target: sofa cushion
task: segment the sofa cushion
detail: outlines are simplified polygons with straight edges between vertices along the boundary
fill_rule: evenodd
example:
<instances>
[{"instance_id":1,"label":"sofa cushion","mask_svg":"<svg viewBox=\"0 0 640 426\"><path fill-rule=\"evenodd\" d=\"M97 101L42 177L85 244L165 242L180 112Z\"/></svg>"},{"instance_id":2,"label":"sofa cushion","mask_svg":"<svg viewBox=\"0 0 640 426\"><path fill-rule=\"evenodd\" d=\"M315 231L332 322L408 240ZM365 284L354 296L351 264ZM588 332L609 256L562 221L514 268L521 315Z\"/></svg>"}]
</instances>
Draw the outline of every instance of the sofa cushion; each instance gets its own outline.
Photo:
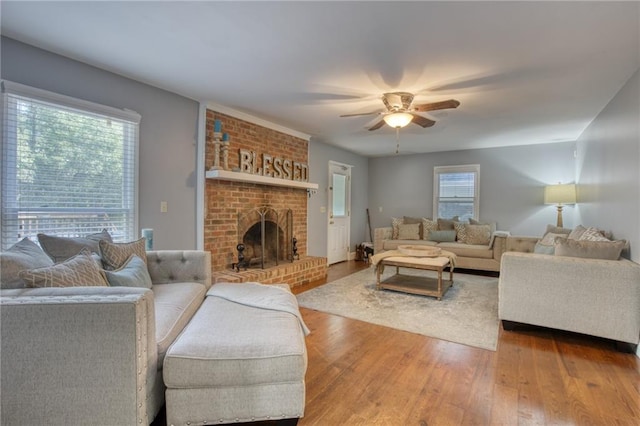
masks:
<instances>
[{"instance_id":1,"label":"sofa cushion","mask_svg":"<svg viewBox=\"0 0 640 426\"><path fill-rule=\"evenodd\" d=\"M142 259L146 265L147 256L146 258L145 238L141 238L135 241L124 243L113 243L102 239L99 244L103 265L106 270L115 270L121 268L127 261L131 255L136 255Z\"/></svg>"},{"instance_id":2,"label":"sofa cushion","mask_svg":"<svg viewBox=\"0 0 640 426\"><path fill-rule=\"evenodd\" d=\"M554 245L557 238L559 239L568 238L568 234L548 232L543 237L539 242L542 245L548 246L552 246Z\"/></svg>"},{"instance_id":3,"label":"sofa cushion","mask_svg":"<svg viewBox=\"0 0 640 426\"><path fill-rule=\"evenodd\" d=\"M612 260L618 260L627 241L622 240L616 241L578 241L566 239L556 239L555 248L555 256L563 256Z\"/></svg>"},{"instance_id":4,"label":"sofa cushion","mask_svg":"<svg viewBox=\"0 0 640 426\"><path fill-rule=\"evenodd\" d=\"M425 240L384 240L382 250L396 250L399 245L415 245L436 246L437 242Z\"/></svg>"},{"instance_id":5,"label":"sofa cushion","mask_svg":"<svg viewBox=\"0 0 640 426\"><path fill-rule=\"evenodd\" d=\"M80 253L65 261L51 266L22 271L18 274L24 280L28 287L66 287L89 286L108 286L108 283L103 272L96 263L88 250L83 249Z\"/></svg>"},{"instance_id":6,"label":"sofa cushion","mask_svg":"<svg viewBox=\"0 0 640 426\"><path fill-rule=\"evenodd\" d=\"M158 367L161 368L167 350L193 316L204 299L206 292L206 287L199 283L183 282L185 283L157 284L152 286L155 302L156 332L156 339L158 351ZM211 324L211 328L217 325Z\"/></svg>"},{"instance_id":7,"label":"sofa cushion","mask_svg":"<svg viewBox=\"0 0 640 426\"><path fill-rule=\"evenodd\" d=\"M409 240L420 240L420 223L414 223L412 224L402 224L398 226L398 239Z\"/></svg>"},{"instance_id":8,"label":"sofa cushion","mask_svg":"<svg viewBox=\"0 0 640 426\"><path fill-rule=\"evenodd\" d=\"M463 243L455 242L440 242L437 246L444 250L450 251L461 257L480 258L492 259L494 254L492 249L490 249L488 245L475 245Z\"/></svg>"},{"instance_id":9,"label":"sofa cushion","mask_svg":"<svg viewBox=\"0 0 640 426\"><path fill-rule=\"evenodd\" d=\"M103 229L100 233L89 234L84 237L63 237L45 234L41 233L37 235L41 247L51 258L56 263L64 261L78 254L81 250L85 248L95 253L100 253L99 245L99 241L103 240L111 242L112 240L111 236L107 230Z\"/></svg>"},{"instance_id":10,"label":"sofa cushion","mask_svg":"<svg viewBox=\"0 0 640 426\"><path fill-rule=\"evenodd\" d=\"M151 289L152 283L146 264L141 258L136 255L131 255L125 264L117 270L111 271L106 270L105 273L110 286L135 287L139 287Z\"/></svg>"},{"instance_id":11,"label":"sofa cushion","mask_svg":"<svg viewBox=\"0 0 640 426\"><path fill-rule=\"evenodd\" d=\"M27 285L19 275L20 271L38 268L52 266L53 262L49 256L36 244L29 239L25 237L4 252L0 253L0 288L5 289L23 288Z\"/></svg>"},{"instance_id":12,"label":"sofa cushion","mask_svg":"<svg viewBox=\"0 0 640 426\"><path fill-rule=\"evenodd\" d=\"M427 237L429 241L440 242L454 242L456 239L456 230L439 230L437 231L430 231Z\"/></svg>"}]
</instances>

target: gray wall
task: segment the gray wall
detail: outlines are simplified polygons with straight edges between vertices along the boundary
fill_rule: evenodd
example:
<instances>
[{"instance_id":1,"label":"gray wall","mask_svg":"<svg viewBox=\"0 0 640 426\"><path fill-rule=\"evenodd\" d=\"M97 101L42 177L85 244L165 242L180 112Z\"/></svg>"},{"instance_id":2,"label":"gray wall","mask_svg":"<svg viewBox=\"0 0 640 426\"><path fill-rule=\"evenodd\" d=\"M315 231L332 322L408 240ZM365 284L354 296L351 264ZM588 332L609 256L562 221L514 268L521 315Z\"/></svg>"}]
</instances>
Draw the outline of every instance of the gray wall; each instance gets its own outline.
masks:
<instances>
[{"instance_id":1,"label":"gray wall","mask_svg":"<svg viewBox=\"0 0 640 426\"><path fill-rule=\"evenodd\" d=\"M319 184L319 191L308 200L308 254L314 256L327 256L328 214L326 210L328 205L328 166L330 160L354 166L352 170L351 199L351 226L350 239L351 245L350 250L355 252L355 245L370 240L366 220L366 209L369 203L367 190L369 173L367 158L319 141L312 138L309 145L309 152L310 182ZM325 213L320 210L325 207Z\"/></svg>"},{"instance_id":2,"label":"gray wall","mask_svg":"<svg viewBox=\"0 0 640 426\"><path fill-rule=\"evenodd\" d=\"M497 222L498 230L506 230L515 235L542 235L547 224L556 224L556 210L554 206L543 205L543 187L548 184L573 182L575 172L574 143L564 143L443 152L427 154L373 158L369 160L369 203L373 227L390 226L390 218L396 216L433 217L433 167L471 164L480 164L479 215L481 221ZM563 218L565 227L573 226L573 206L565 206Z\"/></svg>"},{"instance_id":3,"label":"gray wall","mask_svg":"<svg viewBox=\"0 0 640 426\"><path fill-rule=\"evenodd\" d=\"M154 249L196 249L196 195L195 180L198 103L180 96L16 41L2 36L1 43L1 78L34 87L118 108L128 108L141 114L140 134L139 189L139 228L154 228ZM168 201L168 213L160 213L160 201Z\"/></svg>"},{"instance_id":4,"label":"gray wall","mask_svg":"<svg viewBox=\"0 0 640 426\"><path fill-rule=\"evenodd\" d=\"M630 258L636 262L640 261L640 70L636 72L578 139L578 160L577 171L578 193L577 221L585 226L593 226L612 231L615 238L630 240Z\"/></svg>"}]
</instances>

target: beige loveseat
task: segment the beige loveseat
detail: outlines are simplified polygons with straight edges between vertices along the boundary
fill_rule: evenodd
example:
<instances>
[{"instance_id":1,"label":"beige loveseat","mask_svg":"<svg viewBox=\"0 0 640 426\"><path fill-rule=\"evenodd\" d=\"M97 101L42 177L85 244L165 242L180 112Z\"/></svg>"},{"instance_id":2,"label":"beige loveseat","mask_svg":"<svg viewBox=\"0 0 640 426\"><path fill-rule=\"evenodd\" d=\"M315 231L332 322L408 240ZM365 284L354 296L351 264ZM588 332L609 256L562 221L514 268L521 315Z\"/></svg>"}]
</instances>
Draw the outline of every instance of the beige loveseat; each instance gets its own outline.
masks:
<instances>
[{"instance_id":1,"label":"beige loveseat","mask_svg":"<svg viewBox=\"0 0 640 426\"><path fill-rule=\"evenodd\" d=\"M518 323L535 325L601 337L637 346L640 339L640 265L623 258L609 259L587 258L564 255L534 253L539 237L514 237L507 238L507 252L503 254L499 285L499 317L505 329L514 329Z\"/></svg>"},{"instance_id":2,"label":"beige loveseat","mask_svg":"<svg viewBox=\"0 0 640 426\"><path fill-rule=\"evenodd\" d=\"M499 272L501 268L501 257L506 248L506 234L498 233L492 235L488 244L468 244L454 241L452 242L437 242L424 239L392 239L393 227L383 227L374 229L374 252L379 253L389 250L395 250L400 245L417 245L436 246L448 251L455 253L457 255L456 268L480 270Z\"/></svg>"}]
</instances>

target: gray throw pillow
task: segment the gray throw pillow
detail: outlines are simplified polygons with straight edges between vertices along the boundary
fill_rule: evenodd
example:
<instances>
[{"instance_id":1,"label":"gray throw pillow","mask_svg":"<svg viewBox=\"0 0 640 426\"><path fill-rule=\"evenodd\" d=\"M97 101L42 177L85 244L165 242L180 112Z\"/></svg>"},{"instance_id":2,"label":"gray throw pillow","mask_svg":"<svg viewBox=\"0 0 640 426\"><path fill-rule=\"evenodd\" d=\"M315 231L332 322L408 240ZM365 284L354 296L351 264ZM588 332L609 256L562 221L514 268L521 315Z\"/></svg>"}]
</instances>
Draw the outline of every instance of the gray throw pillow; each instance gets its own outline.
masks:
<instances>
[{"instance_id":1,"label":"gray throw pillow","mask_svg":"<svg viewBox=\"0 0 640 426\"><path fill-rule=\"evenodd\" d=\"M112 238L105 228L100 233L90 234L83 237L62 237L44 234L38 234L38 240L42 248L51 258L54 262L58 263L66 260L78 254L81 250L85 248L95 253L100 253L99 242L101 239L112 243Z\"/></svg>"},{"instance_id":2,"label":"gray throw pillow","mask_svg":"<svg viewBox=\"0 0 640 426\"><path fill-rule=\"evenodd\" d=\"M152 283L146 264L138 255L131 255L125 264L120 269L113 271L105 271L106 277L110 286L137 287L141 287L151 289Z\"/></svg>"},{"instance_id":3,"label":"gray throw pillow","mask_svg":"<svg viewBox=\"0 0 640 426\"><path fill-rule=\"evenodd\" d=\"M452 230L448 230L430 231L428 238L430 241L441 242L455 242L456 238L456 232L453 228Z\"/></svg>"},{"instance_id":4,"label":"gray throw pillow","mask_svg":"<svg viewBox=\"0 0 640 426\"><path fill-rule=\"evenodd\" d=\"M555 246L555 256L563 256L612 260L618 260L627 241L622 240L616 241L577 241L564 238L562 239L556 239Z\"/></svg>"},{"instance_id":5,"label":"gray throw pillow","mask_svg":"<svg viewBox=\"0 0 640 426\"><path fill-rule=\"evenodd\" d=\"M542 254L553 255L555 252L555 246L553 245L547 245L540 243L542 242L537 242L534 248L534 253L538 254Z\"/></svg>"},{"instance_id":6,"label":"gray throw pillow","mask_svg":"<svg viewBox=\"0 0 640 426\"><path fill-rule=\"evenodd\" d=\"M52 266L53 262L39 246L27 238L24 238L4 252L0 253L0 288L5 289L23 288L27 285L22 278L20 278L19 273L24 270Z\"/></svg>"}]
</instances>

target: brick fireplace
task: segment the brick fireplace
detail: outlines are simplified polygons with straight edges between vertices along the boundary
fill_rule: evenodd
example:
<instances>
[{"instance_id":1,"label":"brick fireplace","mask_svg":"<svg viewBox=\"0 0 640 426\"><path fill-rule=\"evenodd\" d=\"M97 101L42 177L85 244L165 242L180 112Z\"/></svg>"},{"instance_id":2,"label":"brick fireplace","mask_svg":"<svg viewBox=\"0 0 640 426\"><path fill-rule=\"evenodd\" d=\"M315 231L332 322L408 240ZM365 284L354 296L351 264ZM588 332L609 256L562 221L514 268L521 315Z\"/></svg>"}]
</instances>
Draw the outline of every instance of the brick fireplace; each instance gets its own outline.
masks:
<instances>
[{"instance_id":1,"label":"brick fireplace","mask_svg":"<svg viewBox=\"0 0 640 426\"><path fill-rule=\"evenodd\" d=\"M326 258L307 256L307 190L303 188L275 186L249 182L206 178L205 202L204 249L211 252L214 282L233 282L256 281L267 283L287 283L292 287L326 277ZM308 160L308 142L303 139L211 110L207 110L207 140L205 166L208 171L214 165L215 151L213 141L214 120L220 120L223 133L229 134L228 169L239 173L241 168L247 170L247 153L253 154L250 172L260 175L266 168L273 177L278 169L284 177L288 161L291 178L300 181L306 177ZM237 245L242 242L245 247L244 255L252 260L250 269L241 268L239 272L231 268L238 262ZM267 259L264 270L258 256L262 254L261 230L263 226L269 241L265 246ZM297 259L292 259L292 238L297 240ZM265 216L265 224L261 225L260 217L263 212ZM262 164L265 157L268 164Z\"/></svg>"}]
</instances>

